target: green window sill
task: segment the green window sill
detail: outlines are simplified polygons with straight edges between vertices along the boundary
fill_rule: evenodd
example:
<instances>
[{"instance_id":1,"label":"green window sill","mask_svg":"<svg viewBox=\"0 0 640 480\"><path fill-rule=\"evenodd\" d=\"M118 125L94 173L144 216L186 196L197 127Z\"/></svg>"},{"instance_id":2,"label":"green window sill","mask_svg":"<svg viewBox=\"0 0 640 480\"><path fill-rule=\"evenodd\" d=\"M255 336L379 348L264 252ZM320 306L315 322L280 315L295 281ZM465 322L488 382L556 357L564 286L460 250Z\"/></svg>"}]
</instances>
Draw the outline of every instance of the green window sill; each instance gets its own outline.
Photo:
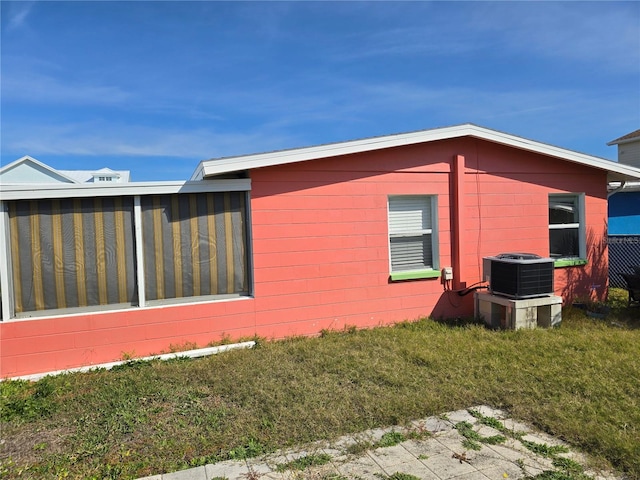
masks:
<instances>
[{"instance_id":1,"label":"green window sill","mask_svg":"<svg viewBox=\"0 0 640 480\"><path fill-rule=\"evenodd\" d=\"M589 260L577 258L575 259L563 259L557 260L553 263L555 268L559 268L572 266L576 266L587 265Z\"/></svg>"},{"instance_id":2,"label":"green window sill","mask_svg":"<svg viewBox=\"0 0 640 480\"><path fill-rule=\"evenodd\" d=\"M441 271L429 269L430 270L420 270L404 272L398 272L390 274L390 281L398 281L419 279L436 278L441 277Z\"/></svg>"}]
</instances>

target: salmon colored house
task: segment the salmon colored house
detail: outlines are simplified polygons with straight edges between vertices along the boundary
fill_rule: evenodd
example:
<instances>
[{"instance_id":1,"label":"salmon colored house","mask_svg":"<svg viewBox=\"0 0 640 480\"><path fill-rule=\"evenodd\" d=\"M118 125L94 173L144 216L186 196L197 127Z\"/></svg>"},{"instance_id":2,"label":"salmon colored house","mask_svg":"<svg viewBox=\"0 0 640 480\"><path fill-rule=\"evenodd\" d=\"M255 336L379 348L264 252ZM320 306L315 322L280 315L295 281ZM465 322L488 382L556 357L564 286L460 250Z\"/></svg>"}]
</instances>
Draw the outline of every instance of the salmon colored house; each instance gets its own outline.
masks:
<instances>
[{"instance_id":1,"label":"salmon colored house","mask_svg":"<svg viewBox=\"0 0 640 480\"><path fill-rule=\"evenodd\" d=\"M157 354L184 343L203 346L227 336L236 339L257 335L269 338L316 334L325 329L341 329L346 326L369 327L425 317L460 317L473 315L473 295L461 295L482 281L482 258L505 252L528 252L555 259L555 291L566 301L577 296L605 296L607 287L607 182L640 180L640 169L469 124L451 127L268 153L202 161L189 182L133 183L88 187L84 185L2 185L0 247L2 306L0 376L4 378L105 363L132 356Z\"/></svg>"}]
</instances>

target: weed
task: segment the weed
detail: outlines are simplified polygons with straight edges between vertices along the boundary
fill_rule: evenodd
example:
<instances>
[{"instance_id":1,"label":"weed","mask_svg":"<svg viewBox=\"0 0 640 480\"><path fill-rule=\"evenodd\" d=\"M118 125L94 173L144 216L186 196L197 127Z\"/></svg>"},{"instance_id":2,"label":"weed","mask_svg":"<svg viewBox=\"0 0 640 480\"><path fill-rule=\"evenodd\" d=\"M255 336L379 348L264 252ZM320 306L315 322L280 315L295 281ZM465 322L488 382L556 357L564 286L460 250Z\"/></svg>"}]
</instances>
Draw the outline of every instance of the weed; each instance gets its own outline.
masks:
<instances>
[{"instance_id":1,"label":"weed","mask_svg":"<svg viewBox=\"0 0 640 480\"><path fill-rule=\"evenodd\" d=\"M457 423L454 427L464 437L470 440L475 441L479 441L483 438L473 429L473 425L466 421L462 421Z\"/></svg>"},{"instance_id":2,"label":"weed","mask_svg":"<svg viewBox=\"0 0 640 480\"><path fill-rule=\"evenodd\" d=\"M277 465L276 470L279 472L283 472L287 470L303 470L309 467L314 466L320 466L325 464L331 461L331 456L327 454L322 453L320 454L315 454L307 455L286 463Z\"/></svg>"},{"instance_id":3,"label":"weed","mask_svg":"<svg viewBox=\"0 0 640 480\"><path fill-rule=\"evenodd\" d=\"M372 443L365 441L359 441L354 443L347 446L345 452L350 455L360 455L375 447Z\"/></svg>"},{"instance_id":4,"label":"weed","mask_svg":"<svg viewBox=\"0 0 640 480\"><path fill-rule=\"evenodd\" d=\"M246 444L240 446L233 449L228 452L228 459L233 460L242 460L255 457L262 454L267 452L267 448L258 441L254 439L249 439Z\"/></svg>"},{"instance_id":5,"label":"weed","mask_svg":"<svg viewBox=\"0 0 640 480\"><path fill-rule=\"evenodd\" d=\"M577 462L569 458L559 457L553 458L552 464L556 467L562 469L564 472L572 474L579 475L584 473L584 468Z\"/></svg>"},{"instance_id":6,"label":"weed","mask_svg":"<svg viewBox=\"0 0 640 480\"><path fill-rule=\"evenodd\" d=\"M478 451L482 448L480 444L473 440L466 438L462 440L462 445L465 449L470 450L474 450Z\"/></svg>"},{"instance_id":7,"label":"weed","mask_svg":"<svg viewBox=\"0 0 640 480\"><path fill-rule=\"evenodd\" d=\"M136 356L135 351L124 351L122 352L121 353L121 360L126 361L134 359Z\"/></svg>"},{"instance_id":8,"label":"weed","mask_svg":"<svg viewBox=\"0 0 640 480\"><path fill-rule=\"evenodd\" d=\"M523 480L578 480L573 476L564 472L552 470L546 470L534 476L528 476Z\"/></svg>"},{"instance_id":9,"label":"weed","mask_svg":"<svg viewBox=\"0 0 640 480\"><path fill-rule=\"evenodd\" d=\"M410 474L400 472L396 472L396 473L390 475L386 475L378 473L374 474L382 480L420 480L420 478Z\"/></svg>"},{"instance_id":10,"label":"weed","mask_svg":"<svg viewBox=\"0 0 640 480\"><path fill-rule=\"evenodd\" d=\"M198 345L194 342L185 341L184 343L180 344L170 344L168 348L168 353L176 353L181 352L198 349Z\"/></svg>"},{"instance_id":11,"label":"weed","mask_svg":"<svg viewBox=\"0 0 640 480\"><path fill-rule=\"evenodd\" d=\"M454 426L464 438L462 444L466 449L478 450L482 449L480 443L482 443L494 445L503 443L506 441L506 437L499 435L484 437L474 430L472 425L468 422L464 421L458 423Z\"/></svg>"},{"instance_id":12,"label":"weed","mask_svg":"<svg viewBox=\"0 0 640 480\"><path fill-rule=\"evenodd\" d=\"M376 441L375 447L389 447L394 446L401 443L406 440L405 435L399 432L391 431L393 432L388 432L382 435L381 439L377 443Z\"/></svg>"},{"instance_id":13,"label":"weed","mask_svg":"<svg viewBox=\"0 0 640 480\"><path fill-rule=\"evenodd\" d=\"M502 444L506 442L506 437L502 435L493 435L495 436L482 437L481 442L487 444L491 445L495 445Z\"/></svg>"},{"instance_id":14,"label":"weed","mask_svg":"<svg viewBox=\"0 0 640 480\"><path fill-rule=\"evenodd\" d=\"M569 451L565 446L557 445L540 444L540 443L529 441L522 439L521 442L525 447L534 453L546 457L555 457L556 454L561 453L565 453Z\"/></svg>"},{"instance_id":15,"label":"weed","mask_svg":"<svg viewBox=\"0 0 640 480\"><path fill-rule=\"evenodd\" d=\"M54 388L54 383L50 377L46 377L35 383L28 382L23 380L7 380L0 382L0 419L7 421L14 419L20 419L26 421L34 421L38 419L50 416L56 409L56 404L53 398Z\"/></svg>"},{"instance_id":16,"label":"weed","mask_svg":"<svg viewBox=\"0 0 640 480\"><path fill-rule=\"evenodd\" d=\"M485 416L478 411L469 408L468 413L475 417L478 421L478 422L482 424L493 428L503 433L507 430L503 424L498 420L492 417Z\"/></svg>"},{"instance_id":17,"label":"weed","mask_svg":"<svg viewBox=\"0 0 640 480\"><path fill-rule=\"evenodd\" d=\"M133 369L138 369L150 366L153 361L151 360L142 360L139 359L135 360L129 360L124 363L118 365L112 366L111 370L116 372L124 370Z\"/></svg>"},{"instance_id":18,"label":"weed","mask_svg":"<svg viewBox=\"0 0 640 480\"><path fill-rule=\"evenodd\" d=\"M249 468L249 470L247 474L246 475L247 480L259 480L260 476L260 474L251 468Z\"/></svg>"}]
</instances>

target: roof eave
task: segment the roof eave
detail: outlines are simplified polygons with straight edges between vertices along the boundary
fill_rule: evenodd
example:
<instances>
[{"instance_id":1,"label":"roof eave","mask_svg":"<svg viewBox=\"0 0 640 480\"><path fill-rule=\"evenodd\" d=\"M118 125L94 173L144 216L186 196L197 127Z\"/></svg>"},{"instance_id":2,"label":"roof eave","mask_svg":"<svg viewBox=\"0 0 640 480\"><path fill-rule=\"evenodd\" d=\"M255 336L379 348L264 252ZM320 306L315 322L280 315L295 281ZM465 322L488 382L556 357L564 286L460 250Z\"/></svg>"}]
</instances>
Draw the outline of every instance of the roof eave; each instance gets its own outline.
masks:
<instances>
[{"instance_id":1,"label":"roof eave","mask_svg":"<svg viewBox=\"0 0 640 480\"><path fill-rule=\"evenodd\" d=\"M195 180L232 172L319 159L428 142L469 136L553 157L610 172L610 181L626 181L640 178L640 169L625 166L603 158L596 157L505 133L470 124L464 124L457 126L400 134L308 147L250 155L207 160L200 162L190 180Z\"/></svg>"}]
</instances>

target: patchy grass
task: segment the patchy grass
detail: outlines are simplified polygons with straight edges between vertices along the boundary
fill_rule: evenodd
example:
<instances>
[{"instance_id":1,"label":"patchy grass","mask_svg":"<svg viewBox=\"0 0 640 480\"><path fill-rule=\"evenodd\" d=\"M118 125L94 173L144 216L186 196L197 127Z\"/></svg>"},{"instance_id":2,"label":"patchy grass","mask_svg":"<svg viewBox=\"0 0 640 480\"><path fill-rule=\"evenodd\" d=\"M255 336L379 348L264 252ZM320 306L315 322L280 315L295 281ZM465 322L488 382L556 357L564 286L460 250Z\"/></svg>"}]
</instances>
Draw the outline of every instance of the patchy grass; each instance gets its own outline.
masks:
<instances>
[{"instance_id":1,"label":"patchy grass","mask_svg":"<svg viewBox=\"0 0 640 480\"><path fill-rule=\"evenodd\" d=\"M304 470L310 467L324 465L330 462L332 457L330 455L323 453L317 454L306 455L299 458L286 463L277 465L276 470L279 472L283 472L289 470Z\"/></svg>"},{"instance_id":2,"label":"patchy grass","mask_svg":"<svg viewBox=\"0 0 640 480\"><path fill-rule=\"evenodd\" d=\"M404 434L400 432L392 431L393 432L388 432L382 435L381 439L376 443L375 447L389 447L397 445L401 443L407 439L407 438Z\"/></svg>"},{"instance_id":3,"label":"patchy grass","mask_svg":"<svg viewBox=\"0 0 640 480\"><path fill-rule=\"evenodd\" d=\"M395 425L408 426L408 421L484 403L505 410L517 420L529 423L593 455L601 466L611 465L625 472L628 478L640 478L640 309L626 309L624 292L612 292L610 316L603 320L588 319L582 310L565 309L562 327L550 330L518 331L492 331L477 325L452 326L428 320L400 324L395 327L323 333L322 337L258 343L257 348L186 361L132 362L114 372L101 370L47 378L35 383L7 381L0 383L0 406L3 444L0 448L0 475L4 478L130 478L173 471L223 460L247 458L279 449L370 429Z\"/></svg>"}]
</instances>

